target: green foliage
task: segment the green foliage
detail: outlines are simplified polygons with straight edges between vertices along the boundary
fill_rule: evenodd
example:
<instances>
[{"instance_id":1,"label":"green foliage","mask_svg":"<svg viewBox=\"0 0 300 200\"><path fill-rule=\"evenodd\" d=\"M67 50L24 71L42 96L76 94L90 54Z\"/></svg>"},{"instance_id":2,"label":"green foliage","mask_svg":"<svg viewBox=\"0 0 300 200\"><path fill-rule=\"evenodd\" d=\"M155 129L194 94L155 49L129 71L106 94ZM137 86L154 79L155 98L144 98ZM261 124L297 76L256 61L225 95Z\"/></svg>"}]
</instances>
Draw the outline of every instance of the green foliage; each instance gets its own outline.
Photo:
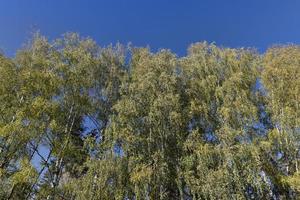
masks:
<instances>
[{"instance_id":1,"label":"green foliage","mask_svg":"<svg viewBox=\"0 0 300 200\"><path fill-rule=\"evenodd\" d=\"M180 58L168 50L161 50L155 53L146 48L125 47L119 44L114 46L100 47L90 38L83 38L75 33L67 33L62 38L51 41L37 33L25 48L21 49L13 59L0 54L0 199L150 199L296 199L300 194L299 172L300 146L299 130L300 116L300 46L279 46L270 48L263 56L250 49L240 49L220 48L213 44L199 43L191 45L186 56ZM259 81L262 85L260 89L256 88Z\"/></svg>"},{"instance_id":2,"label":"green foliage","mask_svg":"<svg viewBox=\"0 0 300 200\"><path fill-rule=\"evenodd\" d=\"M300 93L300 48L297 46L283 46L281 47L274 47L268 50L264 59L265 67L262 74L263 85L266 85L267 90L266 101L268 106L267 108L272 116L274 125L274 129L270 131L267 141L267 148L264 149L270 158L265 161L274 160L274 163L272 163L273 171L276 171L276 180L280 186L280 191L283 195L292 194L292 196L296 196L300 195L299 186L299 181L296 181L299 173L299 153L300 146L299 139L299 133L300 111L299 109L300 101L299 97Z\"/></svg>"}]
</instances>

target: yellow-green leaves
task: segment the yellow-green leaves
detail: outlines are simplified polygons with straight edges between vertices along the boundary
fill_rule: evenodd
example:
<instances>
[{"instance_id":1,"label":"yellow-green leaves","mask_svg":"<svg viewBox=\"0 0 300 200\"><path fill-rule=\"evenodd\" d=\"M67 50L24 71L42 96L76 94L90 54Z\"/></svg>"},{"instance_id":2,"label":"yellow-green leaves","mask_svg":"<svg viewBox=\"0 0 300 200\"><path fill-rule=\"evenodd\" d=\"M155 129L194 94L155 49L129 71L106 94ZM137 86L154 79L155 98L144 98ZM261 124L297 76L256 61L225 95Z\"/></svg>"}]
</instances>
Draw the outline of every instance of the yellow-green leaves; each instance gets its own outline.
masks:
<instances>
[{"instance_id":1,"label":"yellow-green leaves","mask_svg":"<svg viewBox=\"0 0 300 200\"><path fill-rule=\"evenodd\" d=\"M295 199L300 193L299 185L300 137L300 50L299 46L282 46L270 48L265 54L261 55L251 49L241 49L221 48L205 42L192 44L185 57L178 57L169 50L161 50L155 53L146 48L128 48L119 44L101 48L91 38L83 38L75 33L67 33L62 38L51 41L37 33L27 46L19 51L14 59L0 55L0 199L123 199L176 199Z\"/></svg>"},{"instance_id":2,"label":"yellow-green leaves","mask_svg":"<svg viewBox=\"0 0 300 200\"><path fill-rule=\"evenodd\" d=\"M288 188L292 191L294 195L299 195L299 184L296 180L299 172L299 163L300 159L299 155L300 143L299 144L300 111L299 107L300 103L299 94L300 96L300 50L299 46L289 45L291 46L276 46L268 50L264 58L264 65L262 73L262 80L266 90L266 96L267 110L271 115L273 122L273 130L270 130L268 134L268 139L263 146L265 151L269 152L269 156L274 161L269 166L276 172L275 179L281 187L281 193L285 192L283 188Z\"/></svg>"},{"instance_id":3,"label":"yellow-green leaves","mask_svg":"<svg viewBox=\"0 0 300 200\"><path fill-rule=\"evenodd\" d=\"M262 79L267 91L268 103L268 108L271 113L273 118L277 124L283 128L299 128L300 116L300 72L300 50L299 46L284 46L282 47L274 47L268 50L265 57L264 62L265 67L263 68Z\"/></svg>"},{"instance_id":4,"label":"yellow-green leaves","mask_svg":"<svg viewBox=\"0 0 300 200\"><path fill-rule=\"evenodd\" d=\"M15 173L12 177L12 180L13 184L26 183L33 183L31 182L35 181L37 173L35 169L31 166L30 161L27 159L25 158L20 161L20 167L19 171Z\"/></svg>"}]
</instances>

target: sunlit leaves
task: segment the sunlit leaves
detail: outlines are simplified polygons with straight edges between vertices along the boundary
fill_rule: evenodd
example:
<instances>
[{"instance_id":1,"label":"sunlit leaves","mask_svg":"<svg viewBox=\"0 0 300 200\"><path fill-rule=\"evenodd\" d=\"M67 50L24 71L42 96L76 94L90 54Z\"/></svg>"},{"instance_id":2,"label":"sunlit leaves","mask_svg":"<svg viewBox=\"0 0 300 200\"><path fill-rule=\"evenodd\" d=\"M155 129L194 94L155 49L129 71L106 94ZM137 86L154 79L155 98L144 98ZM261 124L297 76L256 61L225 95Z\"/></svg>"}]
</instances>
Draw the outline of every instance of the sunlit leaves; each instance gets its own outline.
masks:
<instances>
[{"instance_id":1,"label":"sunlit leaves","mask_svg":"<svg viewBox=\"0 0 300 200\"><path fill-rule=\"evenodd\" d=\"M119 44L100 48L91 38L84 38L75 33L67 33L58 39L51 41L39 34L35 34L32 40L11 59L0 54L0 199L24 199L28 198L43 199L242 199L263 199L296 198L299 193L299 175L300 71L300 53L298 45L271 47L263 56L251 49L218 48L215 44L197 43L191 45L186 56L180 58L167 49L153 53L147 48L126 47Z\"/></svg>"}]
</instances>

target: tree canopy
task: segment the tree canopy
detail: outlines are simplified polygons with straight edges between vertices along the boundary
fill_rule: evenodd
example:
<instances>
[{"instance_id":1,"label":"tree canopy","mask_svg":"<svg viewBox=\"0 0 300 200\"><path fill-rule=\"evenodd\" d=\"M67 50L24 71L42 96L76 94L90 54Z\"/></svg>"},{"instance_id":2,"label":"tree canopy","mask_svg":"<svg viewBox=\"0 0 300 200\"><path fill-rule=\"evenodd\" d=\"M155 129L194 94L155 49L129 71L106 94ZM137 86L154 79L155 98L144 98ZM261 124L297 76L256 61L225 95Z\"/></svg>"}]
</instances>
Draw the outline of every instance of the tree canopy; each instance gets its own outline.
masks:
<instances>
[{"instance_id":1,"label":"tree canopy","mask_svg":"<svg viewBox=\"0 0 300 200\"><path fill-rule=\"evenodd\" d=\"M101 47L89 38L84 38L75 33L68 33L58 39L51 41L38 33L13 58L0 54L0 199L23 199L118 200L168 199L181 200L204 199L297 199L300 195L300 47L296 45L272 46L263 55L250 48L236 49L221 47L205 42L192 44L189 48L186 56L180 57L168 50L163 49L152 53L150 49L118 44Z\"/></svg>"}]
</instances>

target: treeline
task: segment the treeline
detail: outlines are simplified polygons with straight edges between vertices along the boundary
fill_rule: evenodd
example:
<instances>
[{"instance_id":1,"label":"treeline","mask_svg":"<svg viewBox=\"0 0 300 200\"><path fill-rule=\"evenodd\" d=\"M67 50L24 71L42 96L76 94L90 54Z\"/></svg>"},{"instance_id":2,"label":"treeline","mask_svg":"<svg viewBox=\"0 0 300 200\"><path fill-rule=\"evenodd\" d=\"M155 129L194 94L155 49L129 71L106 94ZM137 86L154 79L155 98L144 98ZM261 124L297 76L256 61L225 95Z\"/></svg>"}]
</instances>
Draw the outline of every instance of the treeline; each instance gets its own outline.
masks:
<instances>
[{"instance_id":1,"label":"treeline","mask_svg":"<svg viewBox=\"0 0 300 200\"><path fill-rule=\"evenodd\" d=\"M169 199L179 200L200 199L298 199L300 194L300 168L300 47L295 45L275 46L262 55L251 49L242 49L221 48L207 42L191 44L185 57L179 57L167 49L153 53L147 48L140 48L120 45L100 47L91 39L81 37L77 34L69 33L59 39L50 41L38 34L12 58L0 55L0 199L45 199L49 200L64 199L118 200Z\"/></svg>"}]
</instances>

